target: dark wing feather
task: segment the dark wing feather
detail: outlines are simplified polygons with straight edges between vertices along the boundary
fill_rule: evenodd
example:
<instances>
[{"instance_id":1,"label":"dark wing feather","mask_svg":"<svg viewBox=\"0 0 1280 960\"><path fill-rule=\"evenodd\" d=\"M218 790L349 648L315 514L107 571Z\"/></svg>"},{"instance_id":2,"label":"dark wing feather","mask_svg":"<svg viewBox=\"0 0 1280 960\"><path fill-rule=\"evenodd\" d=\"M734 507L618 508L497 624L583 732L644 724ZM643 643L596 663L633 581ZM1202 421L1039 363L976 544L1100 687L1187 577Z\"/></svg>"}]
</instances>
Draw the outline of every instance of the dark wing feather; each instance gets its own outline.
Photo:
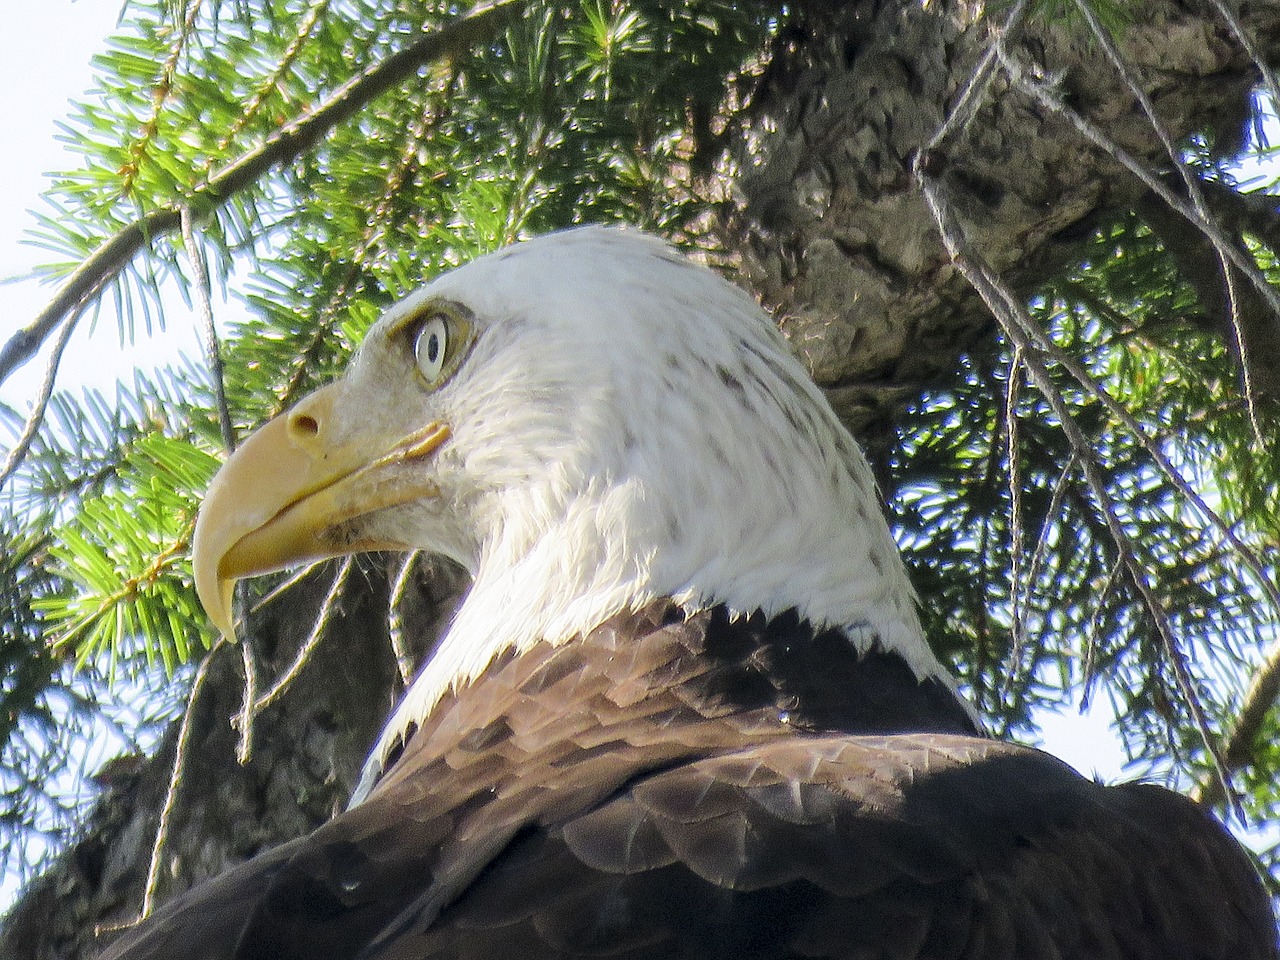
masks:
<instances>
[{"instance_id":1,"label":"dark wing feather","mask_svg":"<svg viewBox=\"0 0 1280 960\"><path fill-rule=\"evenodd\" d=\"M699 762L646 779L598 808L552 830L523 837L405 956L480 957L510 938L523 957L610 956L621 945L627 956L711 958L769 957L1035 958L1259 958L1276 956L1269 910L1245 856L1216 823L1178 796L1151 786L1102 788L1041 753L986 740L931 736L786 741Z\"/></svg>"},{"instance_id":2,"label":"dark wing feather","mask_svg":"<svg viewBox=\"0 0 1280 960\"><path fill-rule=\"evenodd\" d=\"M1259 960L1276 956L1267 906L1244 855L1214 822L1180 797L1152 786L1099 787L1043 753L972 738L932 735L798 739L705 759L642 778L595 808L551 826L523 828L444 911L419 914L424 898L408 904L391 928L357 956L373 960L603 957L642 958L926 958Z\"/></svg>"},{"instance_id":3,"label":"dark wing feather","mask_svg":"<svg viewBox=\"0 0 1280 960\"><path fill-rule=\"evenodd\" d=\"M828 641L824 673L792 660L813 637L796 618L730 620L713 612L688 619L659 607L604 626L571 644L501 659L468 689L441 701L368 801L315 831L178 898L110 948L103 960L414 960L601 957L676 960L817 958L1023 960L1278 960L1269 904L1246 856L1216 822L1182 798L1153 786L1096 786L1045 754L960 733L968 721L948 691L917 682L904 666ZM881 735L894 724L929 732ZM875 680L859 688L859 667Z\"/></svg>"}]
</instances>

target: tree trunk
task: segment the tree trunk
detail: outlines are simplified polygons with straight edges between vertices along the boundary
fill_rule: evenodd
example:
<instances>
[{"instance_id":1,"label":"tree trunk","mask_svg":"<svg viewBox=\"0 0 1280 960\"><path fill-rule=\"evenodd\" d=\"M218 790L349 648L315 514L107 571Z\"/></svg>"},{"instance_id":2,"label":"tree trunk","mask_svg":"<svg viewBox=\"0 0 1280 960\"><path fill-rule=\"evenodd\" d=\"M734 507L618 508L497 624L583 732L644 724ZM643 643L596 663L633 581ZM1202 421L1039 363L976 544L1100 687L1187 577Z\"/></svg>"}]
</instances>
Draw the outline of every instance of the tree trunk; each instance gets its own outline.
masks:
<instances>
[{"instance_id":1,"label":"tree trunk","mask_svg":"<svg viewBox=\"0 0 1280 960\"><path fill-rule=\"evenodd\" d=\"M994 325L988 312L948 259L912 169L964 89L994 33L980 6L948 0L912 3L803 4L731 120L719 183L733 198L719 204L716 228L738 271L769 305L843 415L866 436L883 427L903 401L953 369L962 351L991 349ZM238 650L224 647L216 654L191 721L185 763L162 857L157 896L164 897L328 818L345 804L362 759L402 686L387 629L388 579L377 564L365 563L348 584L326 635L288 693L256 719L251 760L242 766L235 758L238 736L228 720L240 711L244 679ZM1151 200L1150 191L1109 156L997 74L970 129L926 158L988 262L1024 291L1068 259L1094 224ZM176 725L155 758L106 792L83 836L13 909L0 940L0 955L18 960L91 957L96 951L95 929L129 921L139 910L178 737ZM1123 32L1121 47L1175 138L1206 130L1221 144L1239 144L1259 72L1229 29L1207 5L1153 0ZM1168 170L1167 156L1132 96L1078 16L1052 27L1027 26L1009 43L1013 54L1058 80L1055 91L1150 168ZM323 574L268 605L252 627L260 674L281 675L305 641L329 581ZM462 585L456 570L425 566L407 603L407 632L423 656ZM1238 14L1267 57L1280 49L1280 3L1243 3ZM1275 226L1274 206L1254 213ZM1257 323L1273 330L1273 315Z\"/></svg>"},{"instance_id":2,"label":"tree trunk","mask_svg":"<svg viewBox=\"0 0 1280 960\"><path fill-rule=\"evenodd\" d=\"M992 315L949 260L913 172L913 162L955 106L1002 20L984 19L981 4L867 2L803 5L792 30L777 39L772 59L735 121L730 175L733 199L722 204L717 230L748 281L770 308L848 423L861 433L954 368L960 353L992 346ZM1078 254L1080 240L1099 224L1154 197L1146 186L1059 116L1052 116L998 70L980 110L965 133L936 151L929 164L961 215L970 240L1015 289L1027 290ZM1179 144L1195 132L1207 133L1222 157L1242 146L1259 71L1223 20L1205 4L1158 1L1144 6L1120 33L1119 46L1166 129ZM1159 138L1102 47L1075 11L1049 27L1027 24L1007 44L1027 68L1054 79L1057 94L1173 188L1182 188ZM1258 47L1273 59L1280 55L1280 5L1248 2L1238 11ZM1280 333L1273 313L1256 349L1274 357ZM1249 232L1280 225L1271 201Z\"/></svg>"},{"instance_id":3,"label":"tree trunk","mask_svg":"<svg viewBox=\"0 0 1280 960\"><path fill-rule=\"evenodd\" d=\"M388 579L383 565L373 557L354 567L321 639L286 693L254 719L249 762L239 762L240 735L233 720L241 711L245 676L240 648L224 645L213 653L191 717L180 782L159 864L155 903L269 847L315 828L345 807L369 748L403 687L388 635ZM10 960L92 958L112 938L112 931L136 918L143 901L161 811L165 803L180 730L175 721L153 759L107 787L80 839L46 874L34 883L11 912L0 935L0 956ZM330 564L262 608L243 640L254 648L259 698L291 665L307 640L337 564ZM448 565L419 561L399 606L417 641L408 653L415 666L430 648L464 584L462 572Z\"/></svg>"}]
</instances>

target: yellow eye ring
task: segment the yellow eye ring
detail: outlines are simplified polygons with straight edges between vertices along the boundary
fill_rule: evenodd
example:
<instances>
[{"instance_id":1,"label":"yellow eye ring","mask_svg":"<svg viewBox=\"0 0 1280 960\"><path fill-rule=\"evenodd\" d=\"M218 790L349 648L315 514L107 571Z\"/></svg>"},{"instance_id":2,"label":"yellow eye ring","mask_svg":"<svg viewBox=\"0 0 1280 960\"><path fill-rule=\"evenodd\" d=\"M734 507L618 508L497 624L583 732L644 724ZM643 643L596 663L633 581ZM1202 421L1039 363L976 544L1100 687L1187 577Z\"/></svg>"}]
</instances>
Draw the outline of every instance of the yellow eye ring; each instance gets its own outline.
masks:
<instances>
[{"instance_id":1,"label":"yellow eye ring","mask_svg":"<svg viewBox=\"0 0 1280 960\"><path fill-rule=\"evenodd\" d=\"M438 387L454 373L463 360L470 345L472 328L464 308L454 304L432 303L400 326L415 367L426 385L431 388Z\"/></svg>"}]
</instances>

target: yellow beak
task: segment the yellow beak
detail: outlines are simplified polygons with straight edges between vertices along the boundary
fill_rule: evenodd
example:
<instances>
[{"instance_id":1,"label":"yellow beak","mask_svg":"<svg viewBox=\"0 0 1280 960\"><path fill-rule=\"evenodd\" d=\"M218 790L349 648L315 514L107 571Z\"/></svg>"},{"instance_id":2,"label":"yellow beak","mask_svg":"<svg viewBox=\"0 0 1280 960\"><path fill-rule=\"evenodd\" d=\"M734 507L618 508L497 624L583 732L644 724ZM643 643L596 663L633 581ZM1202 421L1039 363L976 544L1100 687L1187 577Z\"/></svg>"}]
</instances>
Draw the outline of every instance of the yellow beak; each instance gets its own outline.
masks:
<instances>
[{"instance_id":1,"label":"yellow beak","mask_svg":"<svg viewBox=\"0 0 1280 960\"><path fill-rule=\"evenodd\" d=\"M440 421L392 440L363 436L344 442L335 441L333 427L343 399L341 382L318 390L289 411L264 425L244 442L214 477L196 521L192 550L196 590L215 627L234 639L232 600L235 581L297 564L363 551L407 548L407 544L363 537L346 526L349 520L382 508L440 494L428 471L397 469L404 465L430 457L450 436L450 428Z\"/></svg>"}]
</instances>

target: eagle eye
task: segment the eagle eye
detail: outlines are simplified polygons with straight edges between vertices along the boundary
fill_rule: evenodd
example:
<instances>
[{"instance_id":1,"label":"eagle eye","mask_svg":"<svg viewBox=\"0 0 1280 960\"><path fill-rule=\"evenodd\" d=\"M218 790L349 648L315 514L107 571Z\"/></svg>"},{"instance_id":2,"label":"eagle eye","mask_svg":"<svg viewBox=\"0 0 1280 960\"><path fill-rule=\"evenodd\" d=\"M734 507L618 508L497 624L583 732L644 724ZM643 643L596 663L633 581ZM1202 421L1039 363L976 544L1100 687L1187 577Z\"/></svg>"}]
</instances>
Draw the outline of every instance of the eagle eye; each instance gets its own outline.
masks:
<instances>
[{"instance_id":1,"label":"eagle eye","mask_svg":"<svg viewBox=\"0 0 1280 960\"><path fill-rule=\"evenodd\" d=\"M418 372L429 387L435 387L442 383L457 367L468 341L470 328L465 319L451 311L437 306L424 313L419 318L407 325L408 338Z\"/></svg>"}]
</instances>

